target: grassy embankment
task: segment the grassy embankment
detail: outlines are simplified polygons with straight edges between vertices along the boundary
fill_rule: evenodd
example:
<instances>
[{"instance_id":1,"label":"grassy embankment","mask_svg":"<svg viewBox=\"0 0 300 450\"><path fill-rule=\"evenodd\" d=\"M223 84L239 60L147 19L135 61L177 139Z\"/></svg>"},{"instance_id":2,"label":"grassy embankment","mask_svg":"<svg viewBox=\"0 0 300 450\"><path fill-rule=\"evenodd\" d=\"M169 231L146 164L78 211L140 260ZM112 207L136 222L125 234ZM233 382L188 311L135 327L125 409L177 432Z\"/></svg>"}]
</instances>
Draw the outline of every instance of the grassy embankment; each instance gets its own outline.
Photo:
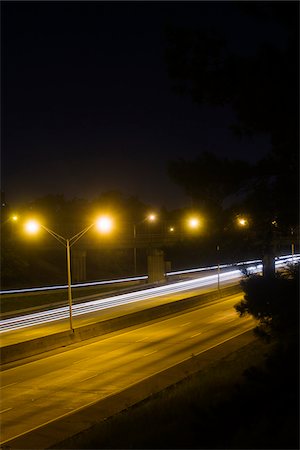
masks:
<instances>
[{"instance_id":1,"label":"grassy embankment","mask_svg":"<svg viewBox=\"0 0 300 450\"><path fill-rule=\"evenodd\" d=\"M228 449L232 448L245 449L280 449L297 448L298 430L297 414L294 409L294 403L290 397L294 386L284 383L285 388L280 392L273 391L277 383L276 375L268 372L266 364L266 353L270 351L271 346L257 339L252 343L232 353L174 386L107 420L63 444L63 448L84 449L125 449L129 448L144 449L186 448L209 449Z\"/></svg>"}]
</instances>

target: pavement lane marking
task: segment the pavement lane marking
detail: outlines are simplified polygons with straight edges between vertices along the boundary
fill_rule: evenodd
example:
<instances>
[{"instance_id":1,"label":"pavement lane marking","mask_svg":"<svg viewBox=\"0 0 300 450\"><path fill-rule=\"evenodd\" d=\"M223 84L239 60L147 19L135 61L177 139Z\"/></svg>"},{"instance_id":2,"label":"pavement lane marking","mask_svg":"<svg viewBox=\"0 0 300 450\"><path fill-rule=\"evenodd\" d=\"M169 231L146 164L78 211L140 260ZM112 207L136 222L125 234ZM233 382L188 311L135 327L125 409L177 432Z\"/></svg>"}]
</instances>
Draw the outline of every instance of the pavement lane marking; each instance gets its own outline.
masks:
<instances>
[{"instance_id":1,"label":"pavement lane marking","mask_svg":"<svg viewBox=\"0 0 300 450\"><path fill-rule=\"evenodd\" d=\"M230 323L228 322L236 321L236 318L230 318L226 320L225 319L225 323Z\"/></svg>"},{"instance_id":2,"label":"pavement lane marking","mask_svg":"<svg viewBox=\"0 0 300 450\"><path fill-rule=\"evenodd\" d=\"M197 356L215 347L219 346L224 343L249 331L254 329L254 327L252 326L249 328L247 328L241 332L238 333L223 340L222 341L215 344L209 347L208 347L204 350L198 351L200 352L193 354L196 356Z\"/></svg>"},{"instance_id":3,"label":"pavement lane marking","mask_svg":"<svg viewBox=\"0 0 300 450\"><path fill-rule=\"evenodd\" d=\"M186 323L179 325L179 327L183 327L188 325L192 322L186 322Z\"/></svg>"},{"instance_id":4,"label":"pavement lane marking","mask_svg":"<svg viewBox=\"0 0 300 450\"><path fill-rule=\"evenodd\" d=\"M12 410L14 408L10 407L12 408L3 409L5 410L0 411L0 415L1 414L8 411Z\"/></svg>"},{"instance_id":5,"label":"pavement lane marking","mask_svg":"<svg viewBox=\"0 0 300 450\"><path fill-rule=\"evenodd\" d=\"M79 381L79 382L83 382L96 377L100 374L98 373L96 374L91 376Z\"/></svg>"},{"instance_id":6,"label":"pavement lane marking","mask_svg":"<svg viewBox=\"0 0 300 450\"><path fill-rule=\"evenodd\" d=\"M136 343L141 342L148 339L148 336L146 337L135 341Z\"/></svg>"},{"instance_id":7,"label":"pavement lane marking","mask_svg":"<svg viewBox=\"0 0 300 450\"><path fill-rule=\"evenodd\" d=\"M4 388L20 383L18 382L15 382L8 384L0 387L0 389L4 389Z\"/></svg>"},{"instance_id":8,"label":"pavement lane marking","mask_svg":"<svg viewBox=\"0 0 300 450\"><path fill-rule=\"evenodd\" d=\"M145 357L153 354L157 352L157 350L156 350L154 351L153 351L149 353L143 355L143 357Z\"/></svg>"},{"instance_id":9,"label":"pavement lane marking","mask_svg":"<svg viewBox=\"0 0 300 450\"><path fill-rule=\"evenodd\" d=\"M198 336L203 333L201 332L199 332L189 337L192 338Z\"/></svg>"},{"instance_id":10,"label":"pavement lane marking","mask_svg":"<svg viewBox=\"0 0 300 450\"><path fill-rule=\"evenodd\" d=\"M81 362L89 360L89 358L82 358L84 359L80 359L72 363L71 364L71 365L75 365L81 363Z\"/></svg>"}]
</instances>

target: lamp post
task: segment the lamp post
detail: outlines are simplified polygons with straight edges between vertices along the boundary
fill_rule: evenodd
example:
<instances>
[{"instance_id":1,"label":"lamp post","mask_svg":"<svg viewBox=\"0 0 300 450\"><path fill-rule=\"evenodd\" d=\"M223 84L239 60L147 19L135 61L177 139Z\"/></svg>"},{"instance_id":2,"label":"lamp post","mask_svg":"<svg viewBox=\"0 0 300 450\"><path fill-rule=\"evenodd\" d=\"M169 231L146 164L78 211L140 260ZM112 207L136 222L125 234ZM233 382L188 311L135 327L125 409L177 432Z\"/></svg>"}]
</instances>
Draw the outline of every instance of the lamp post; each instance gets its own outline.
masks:
<instances>
[{"instance_id":1,"label":"lamp post","mask_svg":"<svg viewBox=\"0 0 300 450\"><path fill-rule=\"evenodd\" d=\"M291 228L291 232L292 240L291 245L292 261L292 265L294 265L294 251L295 247L294 240L294 230L295 229Z\"/></svg>"},{"instance_id":2,"label":"lamp post","mask_svg":"<svg viewBox=\"0 0 300 450\"><path fill-rule=\"evenodd\" d=\"M136 251L137 253L136 244L136 224L133 225L133 230L134 246L134 250L133 248L134 256L134 275L136 275L137 271L137 258Z\"/></svg>"},{"instance_id":3,"label":"lamp post","mask_svg":"<svg viewBox=\"0 0 300 450\"><path fill-rule=\"evenodd\" d=\"M39 231L39 228L42 228L63 245L65 246L66 250L67 276L68 302L69 306L69 313L70 329L74 331L73 325L72 314L72 307L71 272L71 247L93 227L96 226L100 231L105 233L110 231L112 224L111 220L107 217L101 217L95 222L91 224L75 235L70 238L65 238L47 227L33 220L30 221L25 224L25 228L28 233L33 234Z\"/></svg>"},{"instance_id":4,"label":"lamp post","mask_svg":"<svg viewBox=\"0 0 300 450\"><path fill-rule=\"evenodd\" d=\"M133 249L134 267L134 275L138 274L137 273L137 257L136 238L136 229L137 225L138 225L145 222L145 221L154 222L156 219L156 215L152 213L150 214L142 220L136 224L134 222L133 227L133 236L134 244Z\"/></svg>"},{"instance_id":5,"label":"lamp post","mask_svg":"<svg viewBox=\"0 0 300 450\"><path fill-rule=\"evenodd\" d=\"M219 245L216 246L217 254L217 280L218 292L220 298L220 260L219 253L220 249Z\"/></svg>"}]
</instances>

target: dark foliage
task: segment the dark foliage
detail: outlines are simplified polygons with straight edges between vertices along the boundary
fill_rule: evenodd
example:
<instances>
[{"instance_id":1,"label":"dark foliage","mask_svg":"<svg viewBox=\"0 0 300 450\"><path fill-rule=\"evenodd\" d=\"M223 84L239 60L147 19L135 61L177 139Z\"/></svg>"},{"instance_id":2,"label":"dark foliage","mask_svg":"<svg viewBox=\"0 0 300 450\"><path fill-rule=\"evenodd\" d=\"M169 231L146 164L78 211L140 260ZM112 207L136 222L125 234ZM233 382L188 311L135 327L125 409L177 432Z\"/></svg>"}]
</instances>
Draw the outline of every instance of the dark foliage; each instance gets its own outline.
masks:
<instances>
[{"instance_id":1,"label":"dark foliage","mask_svg":"<svg viewBox=\"0 0 300 450\"><path fill-rule=\"evenodd\" d=\"M226 197L238 191L250 174L250 166L245 161L224 159L217 158L213 153L203 152L199 157L192 161L187 161L183 159L170 162L168 168L169 174L173 180L185 190L186 194L193 198L203 211L215 214L222 210L222 204Z\"/></svg>"},{"instance_id":2,"label":"dark foliage","mask_svg":"<svg viewBox=\"0 0 300 450\"><path fill-rule=\"evenodd\" d=\"M263 4L238 8L245 14L258 15L265 21L269 20L277 22L286 30L285 46L280 47L274 44L264 44L259 47L254 55L241 56L230 49L223 35L204 29L198 30L170 27L167 31L168 46L166 52L166 58L169 75L179 91L189 93L197 103L206 103L218 105L231 104L237 115L238 121L234 128L240 133L271 132L274 148L279 151L283 151L283 147L296 154L295 145L297 141L298 115L298 105L296 93L298 89L298 24L299 4L292 2L271 2L267 8Z\"/></svg>"},{"instance_id":3,"label":"dark foliage","mask_svg":"<svg viewBox=\"0 0 300 450\"><path fill-rule=\"evenodd\" d=\"M244 299L234 307L241 316L252 315L258 322L257 333L269 339L273 337L285 341L294 340L298 334L299 318L299 265L297 271L295 268L283 274L277 274L276 277L264 277L257 275L253 275L241 281L241 285L245 293Z\"/></svg>"},{"instance_id":4,"label":"dark foliage","mask_svg":"<svg viewBox=\"0 0 300 450\"><path fill-rule=\"evenodd\" d=\"M279 2L259 3L235 2L235 6L240 12L253 16L265 22L272 21L280 26L285 37L280 46L276 44L265 43L258 47L254 54L238 54L229 48L224 36L209 29L192 29L169 27L166 33L167 40L166 59L169 76L176 92L191 96L196 103L219 106L230 105L236 115L236 122L230 127L238 137L264 133L271 137L272 152L252 168L251 178L246 170L242 171L245 181L244 186L248 191L248 198L246 204L251 214L267 216L269 221L276 217L283 223L291 226L297 224L298 219L299 191L298 178L299 163L298 146L299 142L298 61L299 4L295 2ZM201 156L200 162L170 162L170 174L174 181L184 188L187 193L193 197L213 201L211 205L222 202L224 194L224 179L220 177L219 188L214 190L214 197L208 196L203 186L208 174L203 178L204 165ZM210 170L209 175L213 181L207 184L209 190L214 180L214 171ZM221 161L215 161L216 174L221 166ZM249 187L249 177L252 181Z\"/></svg>"}]
</instances>

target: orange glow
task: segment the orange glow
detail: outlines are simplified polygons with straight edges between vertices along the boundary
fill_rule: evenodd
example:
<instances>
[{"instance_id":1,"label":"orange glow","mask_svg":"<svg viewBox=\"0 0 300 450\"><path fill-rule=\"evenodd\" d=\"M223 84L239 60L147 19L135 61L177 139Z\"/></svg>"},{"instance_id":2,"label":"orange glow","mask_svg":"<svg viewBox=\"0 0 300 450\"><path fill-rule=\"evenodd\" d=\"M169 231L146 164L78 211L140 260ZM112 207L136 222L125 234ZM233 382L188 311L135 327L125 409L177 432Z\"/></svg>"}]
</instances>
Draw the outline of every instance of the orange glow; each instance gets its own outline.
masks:
<instances>
[{"instance_id":1,"label":"orange glow","mask_svg":"<svg viewBox=\"0 0 300 450\"><path fill-rule=\"evenodd\" d=\"M40 225L37 221L33 220L29 220L25 225L25 231L29 234L34 234L38 232L40 228Z\"/></svg>"},{"instance_id":2,"label":"orange glow","mask_svg":"<svg viewBox=\"0 0 300 450\"><path fill-rule=\"evenodd\" d=\"M113 222L111 218L106 216L104 216L99 218L98 218L96 222L96 226L99 232L100 231L102 233L110 233L113 227Z\"/></svg>"},{"instance_id":3,"label":"orange glow","mask_svg":"<svg viewBox=\"0 0 300 450\"><path fill-rule=\"evenodd\" d=\"M238 224L243 227L247 225L248 223L247 219L240 217L242 218L238 218Z\"/></svg>"},{"instance_id":4,"label":"orange glow","mask_svg":"<svg viewBox=\"0 0 300 450\"><path fill-rule=\"evenodd\" d=\"M148 220L152 222L156 220L156 215L154 214L149 214L148 219Z\"/></svg>"},{"instance_id":5,"label":"orange glow","mask_svg":"<svg viewBox=\"0 0 300 450\"><path fill-rule=\"evenodd\" d=\"M188 222L189 227L193 229L197 229L199 227L200 223L199 219L194 217L193 217L189 219Z\"/></svg>"}]
</instances>

